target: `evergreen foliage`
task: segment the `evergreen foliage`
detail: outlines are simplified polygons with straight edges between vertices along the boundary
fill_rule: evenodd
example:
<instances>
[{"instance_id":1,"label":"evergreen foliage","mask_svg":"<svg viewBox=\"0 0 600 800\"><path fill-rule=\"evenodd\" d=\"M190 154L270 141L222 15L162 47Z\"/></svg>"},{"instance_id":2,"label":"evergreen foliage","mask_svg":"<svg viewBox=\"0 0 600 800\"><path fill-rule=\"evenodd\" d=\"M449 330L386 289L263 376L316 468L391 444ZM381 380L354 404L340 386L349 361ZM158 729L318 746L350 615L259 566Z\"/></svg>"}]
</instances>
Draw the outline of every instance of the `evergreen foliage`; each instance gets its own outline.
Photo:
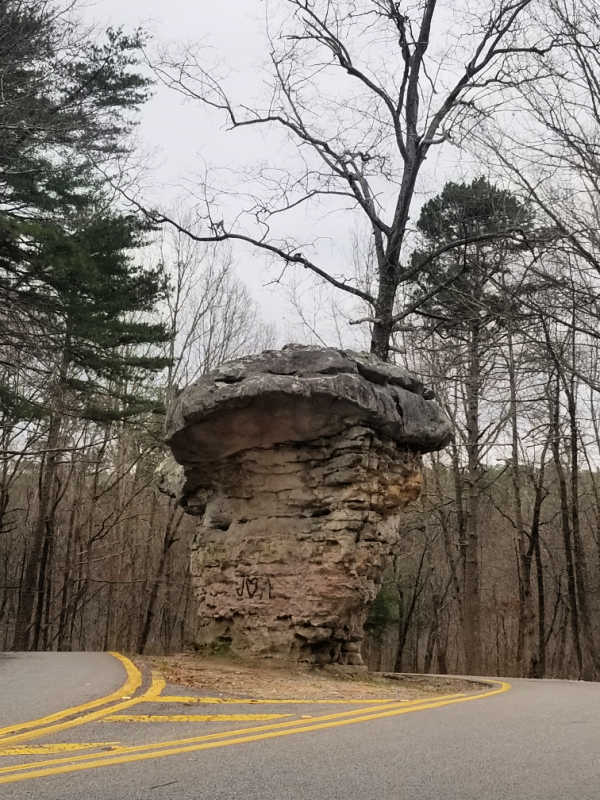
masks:
<instances>
[{"instance_id":1,"label":"evergreen foliage","mask_svg":"<svg viewBox=\"0 0 600 800\"><path fill-rule=\"evenodd\" d=\"M531 210L511 193L489 183L485 177L479 177L469 184L448 182L440 193L423 206L417 225L422 238L422 247L413 252L413 265L421 264L415 297L428 295L434 287L439 287L432 298L424 303L421 309L422 314L437 331L458 336L476 319L481 325L490 320L498 320L512 312L508 294L497 290L499 282L512 279L510 253L521 247L511 237L512 231L526 234L532 231L534 222ZM464 241L464 246L454 248L431 260L431 255L439 251L449 242Z\"/></svg>"},{"instance_id":2,"label":"evergreen foliage","mask_svg":"<svg viewBox=\"0 0 600 800\"><path fill-rule=\"evenodd\" d=\"M3 85L0 132L0 351L2 363L0 402L2 411L13 417L38 415L42 409L14 390L10 375L16 364L28 371L34 384L49 380L60 395L63 410L100 421L130 415L155 404L132 395L126 386L141 373L163 369L166 360L155 356L152 347L168 338L163 325L144 321L166 290L160 269L143 269L136 264L134 252L146 242L147 222L116 209L97 167L105 169L130 149L127 135L134 124L134 114L148 95L150 81L139 72L138 58L143 36L109 29L101 43L90 39L64 10L47 1L0 0L0 69Z\"/></svg>"},{"instance_id":3,"label":"evergreen foliage","mask_svg":"<svg viewBox=\"0 0 600 800\"><path fill-rule=\"evenodd\" d=\"M371 634L376 640L380 640L388 627L398 623L400 616L400 603L397 588L392 574L387 573L371 607L365 624L365 630Z\"/></svg>"}]
</instances>

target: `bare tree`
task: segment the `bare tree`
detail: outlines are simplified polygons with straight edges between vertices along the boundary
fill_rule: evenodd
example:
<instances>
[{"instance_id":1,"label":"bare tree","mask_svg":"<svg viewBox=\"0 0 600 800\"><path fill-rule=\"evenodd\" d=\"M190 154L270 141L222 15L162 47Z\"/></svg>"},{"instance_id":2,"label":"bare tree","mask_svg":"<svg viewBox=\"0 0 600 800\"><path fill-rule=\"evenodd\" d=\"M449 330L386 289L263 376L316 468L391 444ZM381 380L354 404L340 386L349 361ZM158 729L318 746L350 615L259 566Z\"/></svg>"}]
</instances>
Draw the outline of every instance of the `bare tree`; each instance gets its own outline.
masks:
<instances>
[{"instance_id":1,"label":"bare tree","mask_svg":"<svg viewBox=\"0 0 600 800\"><path fill-rule=\"evenodd\" d=\"M538 62L537 80L519 89L511 116L504 115L489 120L475 135L481 157L494 164L538 206L541 218L560 240L562 268L558 276L552 275L555 286L563 285L568 293L585 290L585 272L600 274L600 210L598 204L600 185L600 138L598 133L600 122L600 17L596 3L591 0L549 0L537 9L536 26L554 43L550 50L532 53L531 57ZM569 261L577 261L578 281L568 281ZM580 303L595 302L596 287Z\"/></svg>"},{"instance_id":2,"label":"bare tree","mask_svg":"<svg viewBox=\"0 0 600 800\"><path fill-rule=\"evenodd\" d=\"M259 319L257 308L244 284L235 275L230 249L212 244L200 244L178 229L164 229L159 242L161 259L170 278L172 290L167 298L168 324L171 333L167 348L169 363L166 378L168 396L224 361L264 349L273 343L273 329ZM189 215L184 215L181 227L192 228L193 224Z\"/></svg>"},{"instance_id":3,"label":"bare tree","mask_svg":"<svg viewBox=\"0 0 600 800\"><path fill-rule=\"evenodd\" d=\"M285 136L293 148L280 163L270 156L261 164L242 203L230 219L215 189L205 184L203 205L198 209L199 229L191 230L166 213L154 212L153 219L170 223L199 242L241 241L270 255L284 265L303 266L330 285L364 301L370 309L371 351L387 360L394 328L412 309L395 307L399 286L413 280L421 267L406 262L405 245L410 234L409 221L420 173L433 148L461 141L500 100L503 92L536 79L530 53L546 54L552 43L547 34L531 26L528 13L532 0L482 0L460 15L434 0L420 0L404 8L394 0L285 0L269 29L269 58L273 80L270 95L263 107L235 102L214 73L206 69L192 50L177 58L164 57L154 68L164 84L211 109L218 110L233 130L261 127ZM369 290L360 286L351 273L339 275L319 262L314 243L301 242L290 232L300 211L320 220L334 209L349 211L352 226L360 215L367 221L376 257L376 275ZM460 240L444 244L442 253L466 242ZM514 228L493 235L519 236Z\"/></svg>"}]
</instances>

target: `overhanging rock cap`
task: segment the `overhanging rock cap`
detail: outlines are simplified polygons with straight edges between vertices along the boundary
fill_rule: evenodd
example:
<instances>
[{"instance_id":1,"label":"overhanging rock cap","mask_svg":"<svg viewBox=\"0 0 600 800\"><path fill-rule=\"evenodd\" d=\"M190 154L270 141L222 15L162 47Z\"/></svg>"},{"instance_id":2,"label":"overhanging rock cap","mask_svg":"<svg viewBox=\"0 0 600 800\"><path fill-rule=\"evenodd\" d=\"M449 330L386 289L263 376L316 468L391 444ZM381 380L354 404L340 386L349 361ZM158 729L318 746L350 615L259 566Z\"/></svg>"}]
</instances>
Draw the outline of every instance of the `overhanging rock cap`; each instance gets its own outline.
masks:
<instances>
[{"instance_id":1,"label":"overhanging rock cap","mask_svg":"<svg viewBox=\"0 0 600 800\"><path fill-rule=\"evenodd\" d=\"M451 425L429 392L417 378L403 368L386 363L371 355L347 350L290 344L279 350L274 350L228 362L182 391L176 400L167 419L167 440L177 461L187 467L214 462L249 448L267 447L286 442L306 441L334 434L349 424L365 424L396 441L401 446L422 453L439 450L451 440Z\"/></svg>"}]
</instances>

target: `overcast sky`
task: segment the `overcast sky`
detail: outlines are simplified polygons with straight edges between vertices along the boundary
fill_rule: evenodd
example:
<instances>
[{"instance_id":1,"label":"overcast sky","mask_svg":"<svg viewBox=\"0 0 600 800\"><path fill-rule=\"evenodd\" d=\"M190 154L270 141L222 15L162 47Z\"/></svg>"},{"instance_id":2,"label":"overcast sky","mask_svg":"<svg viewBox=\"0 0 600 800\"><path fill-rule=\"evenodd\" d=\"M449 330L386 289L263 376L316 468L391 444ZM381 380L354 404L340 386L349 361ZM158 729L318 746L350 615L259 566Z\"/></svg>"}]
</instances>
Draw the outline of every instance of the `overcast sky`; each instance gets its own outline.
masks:
<instances>
[{"instance_id":1,"label":"overcast sky","mask_svg":"<svg viewBox=\"0 0 600 800\"><path fill-rule=\"evenodd\" d=\"M187 43L201 46L207 65L218 66L237 100L260 95L266 84L266 38L263 0L229 0L221 4L204 0L98 0L85 6L85 18L103 27L110 25L132 28L140 25L152 34L155 47L166 45L179 50ZM222 117L163 88L157 88L153 98L144 109L139 130L140 143L151 166L145 176L144 197L157 206L168 208L175 203L194 204L193 195L206 168L245 168L274 154L280 162L286 158L283 141L258 130L227 132ZM235 250L236 270L259 304L264 318L277 324L280 340L304 340L310 337L289 300L289 284L295 282L307 318L326 340L337 344L337 328L328 320L333 296L326 287L313 292L314 278L305 274L289 275L283 282L287 288L273 284L281 270L269 265L252 249ZM319 246L320 263L338 274L352 275L352 241L360 231L349 214L330 214L327 218ZM421 199L440 190L446 178L471 175L473 166L461 160L459 153L432 156L425 171L424 192ZM343 324L342 334L346 344L357 345L366 333ZM309 239L316 220L300 217L296 220L298 237Z\"/></svg>"}]
</instances>

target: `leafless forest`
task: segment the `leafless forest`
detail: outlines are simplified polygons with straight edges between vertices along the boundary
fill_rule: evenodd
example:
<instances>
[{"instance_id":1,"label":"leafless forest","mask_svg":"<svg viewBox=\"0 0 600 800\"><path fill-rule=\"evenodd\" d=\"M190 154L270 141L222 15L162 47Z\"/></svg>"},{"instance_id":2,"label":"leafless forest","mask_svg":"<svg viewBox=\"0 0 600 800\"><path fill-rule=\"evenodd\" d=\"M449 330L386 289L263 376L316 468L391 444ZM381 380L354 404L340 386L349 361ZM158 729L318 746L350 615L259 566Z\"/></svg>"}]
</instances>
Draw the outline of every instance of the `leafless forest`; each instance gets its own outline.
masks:
<instances>
[{"instance_id":1,"label":"leafless forest","mask_svg":"<svg viewBox=\"0 0 600 800\"><path fill-rule=\"evenodd\" d=\"M592 0L481 0L460 12L434 0L284 0L270 23L266 62L273 78L263 103L239 99L193 48L150 49L144 41L113 32L95 51L71 20L72 9L42 0L0 2L0 70L3 80L0 135L0 649L106 649L155 653L179 651L193 641L195 619L187 556L197 523L158 490L165 411L177 390L225 360L284 343L239 277L243 265L269 256L281 283L299 269L332 295L331 316L317 329L306 293L296 307L308 341L368 349L421 375L452 421L456 438L444 452L424 459L424 494L404 518L402 541L368 619L367 660L371 669L600 679L600 16ZM177 93L239 137L259 129L278 146L227 184L208 174L189 205L154 206L136 184L138 166L129 113L144 105L151 84ZM340 269L329 267L319 244L336 212L346 220ZM469 164L459 176L437 179L429 163L443 164L444 152Z\"/></svg>"}]
</instances>

